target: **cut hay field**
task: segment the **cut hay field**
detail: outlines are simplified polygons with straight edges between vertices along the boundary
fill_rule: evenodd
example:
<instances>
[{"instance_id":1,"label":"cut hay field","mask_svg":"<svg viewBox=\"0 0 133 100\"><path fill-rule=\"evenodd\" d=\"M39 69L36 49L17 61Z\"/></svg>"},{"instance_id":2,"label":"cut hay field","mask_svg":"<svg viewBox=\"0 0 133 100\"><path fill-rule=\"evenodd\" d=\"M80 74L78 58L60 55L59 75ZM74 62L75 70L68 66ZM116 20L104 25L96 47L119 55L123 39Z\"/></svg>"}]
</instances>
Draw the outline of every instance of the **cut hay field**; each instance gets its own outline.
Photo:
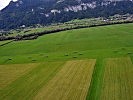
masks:
<instances>
[{"instance_id":1,"label":"cut hay field","mask_svg":"<svg viewBox=\"0 0 133 100\"><path fill-rule=\"evenodd\" d=\"M115 58L107 59L105 66L105 68L103 80L101 96L100 100L133 100L133 77L132 79L133 73L133 65L131 60L128 56L127 58Z\"/></svg>"},{"instance_id":2,"label":"cut hay field","mask_svg":"<svg viewBox=\"0 0 133 100\"><path fill-rule=\"evenodd\" d=\"M35 64L33 63L31 64L16 64L4 65L0 65L0 89L5 87L14 81L21 76L27 73L31 70L36 66L39 64Z\"/></svg>"},{"instance_id":3,"label":"cut hay field","mask_svg":"<svg viewBox=\"0 0 133 100\"><path fill-rule=\"evenodd\" d=\"M35 40L17 41L10 42L6 41L0 42L0 44L8 43L0 47L0 100L62 100L122 100L133 100L133 81L132 77L133 69L133 23L129 24L121 24L104 26L72 30L59 32L54 34L49 34L42 36Z\"/></svg>"},{"instance_id":4,"label":"cut hay field","mask_svg":"<svg viewBox=\"0 0 133 100\"><path fill-rule=\"evenodd\" d=\"M60 69L62 65L65 62L44 62L46 63L35 64L31 64L34 65L30 67L37 66L35 67L31 70L29 72L25 73L15 80L13 81L8 85L7 86L0 89L0 100L28 100L26 99L31 100L34 96L39 90L39 89L47 83ZM3 77L1 77L3 80L4 75L5 75L5 73L1 73L1 74ZM9 70L5 70L7 73L11 71ZM24 65L20 65L22 66L18 66L20 67L24 67ZM17 77L17 73L16 76L14 74L14 78L15 77ZM14 67L14 71L16 70ZM2 70L1 68L0 73ZM6 79L6 76L5 77ZM7 80L8 82L8 79Z\"/></svg>"},{"instance_id":5,"label":"cut hay field","mask_svg":"<svg viewBox=\"0 0 133 100\"><path fill-rule=\"evenodd\" d=\"M63 67L60 71L61 72L57 73L53 79L47 83L47 85L43 87L41 91L39 92L35 98L35 100L45 100L43 99L50 100L86 100L87 93L91 82L91 79L93 71L95 64L96 61L94 60L77 60L75 61L68 61Z\"/></svg>"}]
</instances>

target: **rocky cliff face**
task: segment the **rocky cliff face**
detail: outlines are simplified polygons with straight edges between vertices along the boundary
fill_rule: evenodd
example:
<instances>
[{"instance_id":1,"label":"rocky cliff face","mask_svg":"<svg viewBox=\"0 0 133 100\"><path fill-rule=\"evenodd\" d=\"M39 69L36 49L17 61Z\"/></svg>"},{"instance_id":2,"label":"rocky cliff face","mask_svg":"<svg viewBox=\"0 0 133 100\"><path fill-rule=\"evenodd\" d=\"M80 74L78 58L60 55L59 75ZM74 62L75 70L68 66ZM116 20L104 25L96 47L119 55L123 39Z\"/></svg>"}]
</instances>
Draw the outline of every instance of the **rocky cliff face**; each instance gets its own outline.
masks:
<instances>
[{"instance_id":1,"label":"rocky cliff face","mask_svg":"<svg viewBox=\"0 0 133 100\"><path fill-rule=\"evenodd\" d=\"M16 28L21 26L24 25L28 26L38 24L42 24L44 25L56 22L63 22L71 20L77 18L83 18L96 17L103 16L105 17L116 14L124 14L129 13L133 14L133 0L19 0L16 2L10 2L9 6L8 6L0 12L0 29L5 29Z\"/></svg>"}]
</instances>

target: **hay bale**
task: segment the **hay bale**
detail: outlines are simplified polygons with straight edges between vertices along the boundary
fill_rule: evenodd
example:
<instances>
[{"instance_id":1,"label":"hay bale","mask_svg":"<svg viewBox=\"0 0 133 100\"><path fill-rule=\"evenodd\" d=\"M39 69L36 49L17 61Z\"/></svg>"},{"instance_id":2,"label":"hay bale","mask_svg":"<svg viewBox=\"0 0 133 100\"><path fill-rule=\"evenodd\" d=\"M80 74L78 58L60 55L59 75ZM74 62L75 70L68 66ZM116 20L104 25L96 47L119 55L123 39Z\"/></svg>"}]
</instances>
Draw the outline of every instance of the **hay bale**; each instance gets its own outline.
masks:
<instances>
[{"instance_id":1,"label":"hay bale","mask_svg":"<svg viewBox=\"0 0 133 100\"><path fill-rule=\"evenodd\" d=\"M75 58L79 58L76 56L72 57Z\"/></svg>"},{"instance_id":2,"label":"hay bale","mask_svg":"<svg viewBox=\"0 0 133 100\"><path fill-rule=\"evenodd\" d=\"M70 56L67 54L65 54L65 56Z\"/></svg>"},{"instance_id":3,"label":"hay bale","mask_svg":"<svg viewBox=\"0 0 133 100\"><path fill-rule=\"evenodd\" d=\"M79 53L76 51L72 52L75 53Z\"/></svg>"},{"instance_id":4,"label":"hay bale","mask_svg":"<svg viewBox=\"0 0 133 100\"><path fill-rule=\"evenodd\" d=\"M132 52L128 52L127 54L132 54Z\"/></svg>"},{"instance_id":5,"label":"hay bale","mask_svg":"<svg viewBox=\"0 0 133 100\"><path fill-rule=\"evenodd\" d=\"M81 52L79 55L83 55Z\"/></svg>"},{"instance_id":6,"label":"hay bale","mask_svg":"<svg viewBox=\"0 0 133 100\"><path fill-rule=\"evenodd\" d=\"M12 60L10 57L8 60Z\"/></svg>"}]
</instances>

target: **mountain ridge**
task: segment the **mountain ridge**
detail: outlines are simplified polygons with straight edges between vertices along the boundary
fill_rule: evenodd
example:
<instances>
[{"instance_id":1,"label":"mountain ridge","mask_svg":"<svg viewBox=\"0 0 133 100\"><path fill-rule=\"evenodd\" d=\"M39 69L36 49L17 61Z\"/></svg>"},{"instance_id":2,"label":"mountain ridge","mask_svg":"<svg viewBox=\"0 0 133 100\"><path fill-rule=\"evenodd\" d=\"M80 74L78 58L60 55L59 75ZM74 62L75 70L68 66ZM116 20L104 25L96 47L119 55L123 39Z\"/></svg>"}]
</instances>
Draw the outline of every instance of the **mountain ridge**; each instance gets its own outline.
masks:
<instances>
[{"instance_id":1,"label":"mountain ridge","mask_svg":"<svg viewBox=\"0 0 133 100\"><path fill-rule=\"evenodd\" d=\"M53 23L64 22L74 19L80 19L85 18L98 17L100 16L105 17L110 16L116 14L127 14L125 13L133 14L133 0L19 0L16 2L11 1L9 5L4 9L0 12L1 13L0 18L0 29L8 29L17 28L23 25L28 26L30 26L38 24L45 25Z\"/></svg>"}]
</instances>

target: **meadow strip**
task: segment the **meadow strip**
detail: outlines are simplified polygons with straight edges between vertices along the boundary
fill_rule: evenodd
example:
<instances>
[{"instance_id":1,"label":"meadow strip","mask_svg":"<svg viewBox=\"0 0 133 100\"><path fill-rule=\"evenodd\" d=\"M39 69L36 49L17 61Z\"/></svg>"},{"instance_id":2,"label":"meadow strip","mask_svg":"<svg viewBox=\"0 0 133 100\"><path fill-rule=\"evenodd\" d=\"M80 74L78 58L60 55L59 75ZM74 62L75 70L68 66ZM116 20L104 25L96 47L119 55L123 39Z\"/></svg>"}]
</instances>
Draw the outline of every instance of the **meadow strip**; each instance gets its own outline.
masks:
<instances>
[{"instance_id":1,"label":"meadow strip","mask_svg":"<svg viewBox=\"0 0 133 100\"><path fill-rule=\"evenodd\" d=\"M86 100L86 98L89 87L91 80L92 75L96 60L92 59L90 60L78 60L68 61L57 74L52 80L48 82L46 86L43 87L40 91L35 97L34 99L37 100L45 100L43 99L50 100Z\"/></svg>"},{"instance_id":2,"label":"meadow strip","mask_svg":"<svg viewBox=\"0 0 133 100\"><path fill-rule=\"evenodd\" d=\"M130 58L126 57L128 58L117 58L107 59L107 61L105 66L105 70L103 82L101 95L100 100L133 100L133 94L132 96L133 90L133 77L132 79L133 73L133 65Z\"/></svg>"},{"instance_id":3,"label":"meadow strip","mask_svg":"<svg viewBox=\"0 0 133 100\"><path fill-rule=\"evenodd\" d=\"M31 63L29 64L18 64L4 65L0 65L0 89L4 88L5 87L14 81L21 76L27 73L39 64L37 63Z\"/></svg>"},{"instance_id":4,"label":"meadow strip","mask_svg":"<svg viewBox=\"0 0 133 100\"><path fill-rule=\"evenodd\" d=\"M1 91L0 92L0 100L30 100L34 97L35 93L36 95L42 86L43 86L59 71L61 67L64 62L44 62L46 63L41 63L36 67L30 71L13 82L4 88L3 87Z\"/></svg>"}]
</instances>

